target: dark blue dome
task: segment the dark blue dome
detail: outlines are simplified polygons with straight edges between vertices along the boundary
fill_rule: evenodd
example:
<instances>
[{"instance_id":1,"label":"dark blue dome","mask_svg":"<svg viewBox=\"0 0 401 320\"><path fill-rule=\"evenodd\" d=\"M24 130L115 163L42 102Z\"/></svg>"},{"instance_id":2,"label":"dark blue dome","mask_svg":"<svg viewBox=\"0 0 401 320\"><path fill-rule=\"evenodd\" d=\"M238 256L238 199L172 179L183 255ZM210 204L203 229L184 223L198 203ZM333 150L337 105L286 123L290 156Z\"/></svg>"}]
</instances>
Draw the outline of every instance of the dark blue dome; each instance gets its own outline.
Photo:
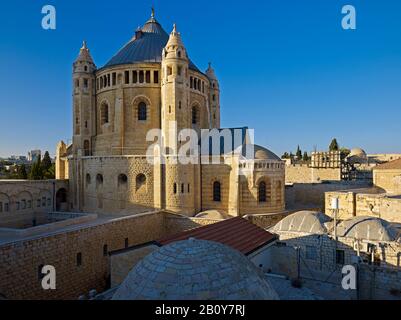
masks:
<instances>
[{"instance_id":1,"label":"dark blue dome","mask_svg":"<svg viewBox=\"0 0 401 320\"><path fill-rule=\"evenodd\" d=\"M112 58L104 67L109 67L119 65L146 62L155 62L160 63L162 60L162 51L169 39L169 36L158 22L157 22L154 17L148 20L142 28L137 31L135 36L121 49ZM189 68L195 71L201 72L190 60L189 63Z\"/></svg>"}]
</instances>

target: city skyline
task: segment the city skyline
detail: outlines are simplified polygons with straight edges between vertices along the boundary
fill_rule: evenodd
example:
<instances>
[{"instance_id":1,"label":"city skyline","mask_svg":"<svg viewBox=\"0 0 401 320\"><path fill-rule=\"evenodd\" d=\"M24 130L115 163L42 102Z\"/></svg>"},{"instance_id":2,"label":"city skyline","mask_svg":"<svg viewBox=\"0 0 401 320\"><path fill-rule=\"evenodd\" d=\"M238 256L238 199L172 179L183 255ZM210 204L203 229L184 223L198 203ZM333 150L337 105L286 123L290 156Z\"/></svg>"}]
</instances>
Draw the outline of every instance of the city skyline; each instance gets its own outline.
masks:
<instances>
[{"instance_id":1,"label":"city skyline","mask_svg":"<svg viewBox=\"0 0 401 320\"><path fill-rule=\"evenodd\" d=\"M265 145L278 154L296 150L297 144L306 151L327 149L331 139L335 137L343 147L363 147L368 153L396 153L401 151L398 142L401 136L398 126L401 98L401 4L390 1L380 2L380 9L377 1L353 1L357 14L357 30L345 30L341 29L341 0L327 4L312 0L299 3L292 1L256 1L229 5L224 1L213 4L213 9L201 13L210 23L210 32L206 32L193 21L201 5L177 1L167 4L160 1L154 3L157 18L169 33L176 22L190 57L203 72L211 60L221 85L222 128L246 124L255 130L256 143ZM57 142L62 139L70 143L72 134L71 84L70 71L83 40L87 40L89 48L98 67L102 67L118 48L132 37L136 28L149 18L152 3L145 1L134 3L122 0L112 4L100 3L94 8L89 4L81 4L81 10L75 11L74 2L53 1L57 11L57 30L46 31L41 28L41 4L20 2L21 11L16 17L11 14L19 3L5 4L2 17L0 56L4 77L0 81L3 100L1 110L11 119L0 126L0 157L26 154L29 150L40 149L54 155ZM107 12L110 23L99 23L95 17L102 16ZM94 14L88 17L85 12L90 9ZM21 80L28 85L20 86Z\"/></svg>"}]
</instances>

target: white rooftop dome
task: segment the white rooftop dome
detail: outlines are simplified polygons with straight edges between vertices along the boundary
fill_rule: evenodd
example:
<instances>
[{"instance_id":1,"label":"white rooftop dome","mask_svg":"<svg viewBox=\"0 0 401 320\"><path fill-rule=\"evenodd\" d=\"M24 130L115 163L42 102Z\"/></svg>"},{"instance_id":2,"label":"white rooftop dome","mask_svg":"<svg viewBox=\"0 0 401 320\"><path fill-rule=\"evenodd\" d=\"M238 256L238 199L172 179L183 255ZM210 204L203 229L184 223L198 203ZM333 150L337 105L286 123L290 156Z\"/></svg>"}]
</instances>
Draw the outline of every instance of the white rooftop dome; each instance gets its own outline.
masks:
<instances>
[{"instance_id":1,"label":"white rooftop dome","mask_svg":"<svg viewBox=\"0 0 401 320\"><path fill-rule=\"evenodd\" d=\"M249 159L252 160L267 160L282 161L277 155L268 149L259 145L249 144L245 144L247 145L241 146L236 149L237 153L241 153L242 151L247 152L251 154L252 149L253 147L253 152L254 156L253 159ZM244 152L244 156L247 156L246 152L245 154ZM245 147L244 149L242 148Z\"/></svg>"},{"instance_id":2,"label":"white rooftop dome","mask_svg":"<svg viewBox=\"0 0 401 320\"><path fill-rule=\"evenodd\" d=\"M337 234L342 237L347 237L351 238L368 240L377 241L398 241L400 236L398 230L390 223L382 219L373 217L366 217L360 216L341 222L337 227Z\"/></svg>"},{"instance_id":3,"label":"white rooftop dome","mask_svg":"<svg viewBox=\"0 0 401 320\"><path fill-rule=\"evenodd\" d=\"M113 300L277 300L278 296L264 277L260 270L255 267L243 254L222 244L209 241L191 239L184 241L177 242L162 247L149 255L139 262L136 267L132 270L113 296Z\"/></svg>"},{"instance_id":4,"label":"white rooftop dome","mask_svg":"<svg viewBox=\"0 0 401 320\"><path fill-rule=\"evenodd\" d=\"M274 232L283 231L298 232L314 234L323 234L328 232L324 224L330 221L329 217L323 213L311 211L299 211L284 218L269 231Z\"/></svg>"},{"instance_id":5,"label":"white rooftop dome","mask_svg":"<svg viewBox=\"0 0 401 320\"><path fill-rule=\"evenodd\" d=\"M349 157L353 157L366 158L367 156L366 152L363 149L359 148L353 148L348 156Z\"/></svg>"}]
</instances>

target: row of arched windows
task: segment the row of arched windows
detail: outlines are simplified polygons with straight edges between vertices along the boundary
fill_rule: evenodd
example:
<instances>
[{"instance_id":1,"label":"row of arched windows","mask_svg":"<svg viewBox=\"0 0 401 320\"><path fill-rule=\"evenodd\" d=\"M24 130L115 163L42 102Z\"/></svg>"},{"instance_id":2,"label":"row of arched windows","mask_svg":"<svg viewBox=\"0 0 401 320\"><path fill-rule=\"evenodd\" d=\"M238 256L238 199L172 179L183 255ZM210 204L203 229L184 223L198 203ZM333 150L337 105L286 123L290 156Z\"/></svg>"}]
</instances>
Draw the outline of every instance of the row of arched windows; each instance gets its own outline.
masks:
<instances>
[{"instance_id":1,"label":"row of arched windows","mask_svg":"<svg viewBox=\"0 0 401 320\"><path fill-rule=\"evenodd\" d=\"M186 193L190 193L191 190L190 185L190 184L185 185L183 182L180 187L180 193L182 194ZM178 192L178 187L177 183L174 183L173 186L173 190L174 194L177 194Z\"/></svg>"},{"instance_id":2,"label":"row of arched windows","mask_svg":"<svg viewBox=\"0 0 401 320\"><path fill-rule=\"evenodd\" d=\"M28 209L32 209L33 207L32 200L31 200L21 199L23 200L16 201L15 204L15 211L25 210ZM50 207L51 205L51 198L42 197L41 199L37 199L37 203L36 207L38 208L43 207ZM0 202L0 213L7 212L11 211L10 210L10 204L7 202Z\"/></svg>"},{"instance_id":3,"label":"row of arched windows","mask_svg":"<svg viewBox=\"0 0 401 320\"><path fill-rule=\"evenodd\" d=\"M197 90L203 93L205 92L205 82L197 78L191 76L190 79L190 88L196 90Z\"/></svg>"},{"instance_id":4,"label":"row of arched windows","mask_svg":"<svg viewBox=\"0 0 401 320\"><path fill-rule=\"evenodd\" d=\"M148 83L148 84L152 83L151 74L152 76L152 71L148 70L144 71L145 70L135 70L131 71L127 70L124 73L124 84L134 84L141 83L139 84ZM113 73L102 76L98 78L96 83L97 87L97 91L105 88L112 87L117 85L117 73L113 71ZM153 74L153 83L158 85L159 81L159 71L154 69ZM119 82L121 82L122 75L118 75Z\"/></svg>"},{"instance_id":5,"label":"row of arched windows","mask_svg":"<svg viewBox=\"0 0 401 320\"><path fill-rule=\"evenodd\" d=\"M266 203L268 200L268 190L267 185L265 181L261 181L258 186L258 202L261 203ZM221 184L218 180L213 183L213 201L216 202L221 202L222 197L221 196L221 190L222 192ZM281 181L276 181L275 185L277 197L277 201L280 202L282 201L282 185Z\"/></svg>"},{"instance_id":6,"label":"row of arched windows","mask_svg":"<svg viewBox=\"0 0 401 320\"><path fill-rule=\"evenodd\" d=\"M101 125L108 124L110 120L109 113L109 106L107 102L103 102L101 105L100 112L100 117ZM137 112L137 117L138 121L145 121L147 120L147 116L148 108L146 103L141 101L138 105Z\"/></svg>"},{"instance_id":7,"label":"row of arched windows","mask_svg":"<svg viewBox=\"0 0 401 320\"><path fill-rule=\"evenodd\" d=\"M141 173L136 176L136 192L140 191L144 188L146 188L146 180L147 180L145 175ZM123 189L127 188L128 184L128 176L125 174L120 174L117 178L117 185L119 189ZM101 174L97 174L96 177L96 188L100 188L103 186L104 180L103 175ZM88 187L91 183L91 176L88 172L88 174L86 174L86 184Z\"/></svg>"}]
</instances>

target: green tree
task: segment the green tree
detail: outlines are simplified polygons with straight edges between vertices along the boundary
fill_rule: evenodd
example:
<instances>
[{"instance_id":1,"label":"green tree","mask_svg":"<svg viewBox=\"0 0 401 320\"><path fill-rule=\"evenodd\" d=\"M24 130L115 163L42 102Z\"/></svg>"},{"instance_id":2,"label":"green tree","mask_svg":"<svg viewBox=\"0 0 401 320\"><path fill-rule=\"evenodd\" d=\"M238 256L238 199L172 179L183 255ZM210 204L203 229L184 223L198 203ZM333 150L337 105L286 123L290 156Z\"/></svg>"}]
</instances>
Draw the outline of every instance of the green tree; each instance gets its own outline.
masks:
<instances>
[{"instance_id":1,"label":"green tree","mask_svg":"<svg viewBox=\"0 0 401 320\"><path fill-rule=\"evenodd\" d=\"M40 156L37 161L33 164L29 175L29 179L32 180L42 180L43 178L43 173Z\"/></svg>"},{"instance_id":2,"label":"green tree","mask_svg":"<svg viewBox=\"0 0 401 320\"><path fill-rule=\"evenodd\" d=\"M331 142L329 147L329 151L338 151L339 149L339 145L335 137Z\"/></svg>"},{"instance_id":3,"label":"green tree","mask_svg":"<svg viewBox=\"0 0 401 320\"><path fill-rule=\"evenodd\" d=\"M298 145L296 153L296 156L297 160L301 160L302 158L302 152L299 145Z\"/></svg>"},{"instance_id":4,"label":"green tree","mask_svg":"<svg viewBox=\"0 0 401 320\"><path fill-rule=\"evenodd\" d=\"M282 157L282 159L289 159L290 157L289 153L287 152L285 152Z\"/></svg>"},{"instance_id":5,"label":"green tree","mask_svg":"<svg viewBox=\"0 0 401 320\"><path fill-rule=\"evenodd\" d=\"M45 172L44 173L44 178L47 179L55 179L55 164L52 164L50 168Z\"/></svg>"},{"instance_id":6,"label":"green tree","mask_svg":"<svg viewBox=\"0 0 401 320\"><path fill-rule=\"evenodd\" d=\"M48 151L46 151L43 158L41 166L42 166L43 173L44 172L46 172L51 168L52 164L50 156Z\"/></svg>"},{"instance_id":7,"label":"green tree","mask_svg":"<svg viewBox=\"0 0 401 320\"><path fill-rule=\"evenodd\" d=\"M23 164L19 166L18 165L17 172L17 178L20 179L25 180L29 177L28 176L25 165Z\"/></svg>"},{"instance_id":8,"label":"green tree","mask_svg":"<svg viewBox=\"0 0 401 320\"><path fill-rule=\"evenodd\" d=\"M303 161L306 161L304 162L309 161L309 157L307 152L305 151L303 155Z\"/></svg>"}]
</instances>

